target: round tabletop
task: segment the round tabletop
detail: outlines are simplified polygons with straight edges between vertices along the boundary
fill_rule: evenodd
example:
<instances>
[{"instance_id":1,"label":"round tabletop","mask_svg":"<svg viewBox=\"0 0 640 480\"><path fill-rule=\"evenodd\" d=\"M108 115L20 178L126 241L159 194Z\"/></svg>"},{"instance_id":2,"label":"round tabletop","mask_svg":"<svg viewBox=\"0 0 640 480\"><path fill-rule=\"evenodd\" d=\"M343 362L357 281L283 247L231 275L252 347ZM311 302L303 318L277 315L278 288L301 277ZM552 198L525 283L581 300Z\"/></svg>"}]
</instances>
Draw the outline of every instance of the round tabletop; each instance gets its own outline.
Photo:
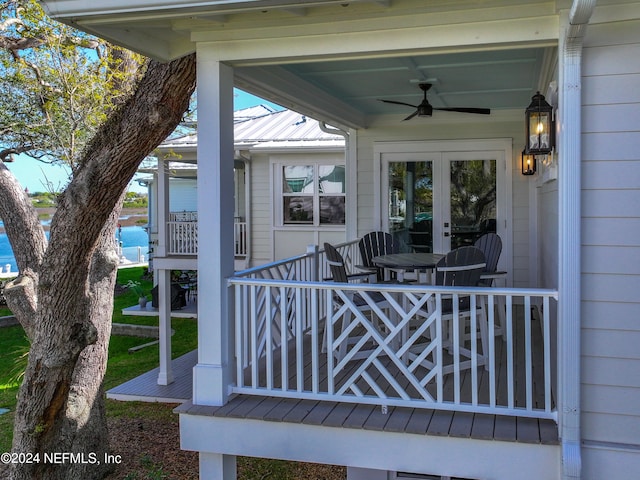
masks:
<instances>
[{"instance_id":1,"label":"round tabletop","mask_svg":"<svg viewBox=\"0 0 640 480\"><path fill-rule=\"evenodd\" d=\"M378 267L385 268L409 270L417 269L418 270L433 269L439 260L445 256L443 254L431 253L399 253L397 254L390 254L377 256L372 259L373 264Z\"/></svg>"}]
</instances>

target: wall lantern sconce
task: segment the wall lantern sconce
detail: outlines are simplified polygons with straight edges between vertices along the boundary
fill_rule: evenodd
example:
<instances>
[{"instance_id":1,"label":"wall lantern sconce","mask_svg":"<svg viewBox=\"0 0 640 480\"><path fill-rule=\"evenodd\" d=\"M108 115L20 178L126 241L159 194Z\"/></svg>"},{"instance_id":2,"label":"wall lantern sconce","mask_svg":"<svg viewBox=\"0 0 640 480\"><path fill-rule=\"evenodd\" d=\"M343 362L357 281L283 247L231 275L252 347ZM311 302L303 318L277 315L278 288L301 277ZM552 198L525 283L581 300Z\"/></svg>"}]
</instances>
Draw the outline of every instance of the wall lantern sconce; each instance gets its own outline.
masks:
<instances>
[{"instance_id":1,"label":"wall lantern sconce","mask_svg":"<svg viewBox=\"0 0 640 480\"><path fill-rule=\"evenodd\" d=\"M526 131L526 138L525 153L529 155L546 155L552 152L554 145L554 128L552 115L553 111L553 107L546 101L544 96L538 92L532 97L532 101L525 111Z\"/></svg>"},{"instance_id":2,"label":"wall lantern sconce","mask_svg":"<svg viewBox=\"0 0 640 480\"><path fill-rule=\"evenodd\" d=\"M532 175L536 173L537 167L536 156L532 154L527 154L525 150L522 150L521 161L522 175Z\"/></svg>"}]
</instances>

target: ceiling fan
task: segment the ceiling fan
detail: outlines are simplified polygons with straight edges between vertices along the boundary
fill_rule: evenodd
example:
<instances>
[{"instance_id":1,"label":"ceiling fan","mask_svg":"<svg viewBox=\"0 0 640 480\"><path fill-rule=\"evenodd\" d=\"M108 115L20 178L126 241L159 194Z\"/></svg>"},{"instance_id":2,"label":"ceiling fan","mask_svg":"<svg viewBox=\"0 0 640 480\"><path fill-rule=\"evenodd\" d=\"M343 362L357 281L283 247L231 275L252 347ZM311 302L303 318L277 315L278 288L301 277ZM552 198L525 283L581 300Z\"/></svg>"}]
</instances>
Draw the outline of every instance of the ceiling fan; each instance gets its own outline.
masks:
<instances>
[{"instance_id":1,"label":"ceiling fan","mask_svg":"<svg viewBox=\"0 0 640 480\"><path fill-rule=\"evenodd\" d=\"M390 100L385 100L381 99L382 102L401 105L412 107L416 109L416 111L404 119L406 121L416 116L432 116L433 110L458 112L488 115L490 114L490 109L482 108L462 107L440 108L433 108L427 99L427 91L431 88L432 84L428 83L420 83L419 86L421 90L423 90L424 94L422 102L418 105L412 105L407 103Z\"/></svg>"}]
</instances>

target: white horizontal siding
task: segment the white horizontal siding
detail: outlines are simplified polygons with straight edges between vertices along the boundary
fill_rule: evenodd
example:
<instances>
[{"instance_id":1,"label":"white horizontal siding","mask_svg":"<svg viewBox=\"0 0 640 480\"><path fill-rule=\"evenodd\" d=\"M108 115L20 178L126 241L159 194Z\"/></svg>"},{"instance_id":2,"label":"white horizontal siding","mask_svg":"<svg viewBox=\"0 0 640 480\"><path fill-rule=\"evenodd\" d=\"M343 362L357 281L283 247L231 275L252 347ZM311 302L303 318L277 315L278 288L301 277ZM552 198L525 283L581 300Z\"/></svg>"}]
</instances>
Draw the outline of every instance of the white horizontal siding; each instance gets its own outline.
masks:
<instances>
[{"instance_id":1,"label":"white horizontal siding","mask_svg":"<svg viewBox=\"0 0 640 480\"><path fill-rule=\"evenodd\" d=\"M584 356L636 360L640 360L640 350L637 345L640 345L640 330L616 330L594 329L583 329L582 336L582 350ZM618 371L609 371L610 378L607 381L617 384L622 382L617 382L614 378Z\"/></svg>"},{"instance_id":2,"label":"white horizontal siding","mask_svg":"<svg viewBox=\"0 0 640 480\"><path fill-rule=\"evenodd\" d=\"M640 453L634 449L611 446L583 446L583 458L582 456L583 471L582 480L630 480L634 478L640 470Z\"/></svg>"},{"instance_id":3,"label":"white horizontal siding","mask_svg":"<svg viewBox=\"0 0 640 480\"><path fill-rule=\"evenodd\" d=\"M620 132L612 132L584 135L582 138L582 151L583 161L594 161L592 160L604 161L610 164L620 161L638 161L640 158L640 152L638 148L640 144L640 131L622 131ZM611 145L615 145L615 151L611 150ZM585 178L586 182L591 180L589 178Z\"/></svg>"},{"instance_id":4,"label":"white horizontal siding","mask_svg":"<svg viewBox=\"0 0 640 480\"><path fill-rule=\"evenodd\" d=\"M640 309L637 302L621 303L594 301L582 301L581 313L582 327L590 329L610 331L621 330L636 330L640 329Z\"/></svg>"},{"instance_id":5,"label":"white horizontal siding","mask_svg":"<svg viewBox=\"0 0 640 480\"><path fill-rule=\"evenodd\" d=\"M638 247L638 239L628 232L640 231L640 217L630 218L590 217L583 219L582 223L583 245L598 246L629 247ZM596 252L605 255L618 253L624 255L629 254L633 255L633 251L628 249L624 249L619 252L612 248L609 252L603 251ZM633 256L627 260L631 263L636 257ZM640 205L636 208L640 209Z\"/></svg>"},{"instance_id":6,"label":"white horizontal siding","mask_svg":"<svg viewBox=\"0 0 640 480\"><path fill-rule=\"evenodd\" d=\"M609 76L629 74L636 75L640 70L640 58L637 53L638 48L636 43L611 45L588 47L584 49L583 77L600 76ZM589 104L589 100L585 98L584 103ZM634 28L638 29L637 21Z\"/></svg>"},{"instance_id":7,"label":"white horizontal siding","mask_svg":"<svg viewBox=\"0 0 640 480\"><path fill-rule=\"evenodd\" d=\"M591 301L621 302L638 304L640 288L640 275L635 274L631 275L591 274L582 274L582 300Z\"/></svg>"},{"instance_id":8,"label":"white horizontal siding","mask_svg":"<svg viewBox=\"0 0 640 480\"><path fill-rule=\"evenodd\" d=\"M640 214L640 189L618 190L597 190L583 190L582 194L583 216L588 217L638 217ZM631 231L629 234L640 233Z\"/></svg>"},{"instance_id":9,"label":"white horizontal siding","mask_svg":"<svg viewBox=\"0 0 640 480\"><path fill-rule=\"evenodd\" d=\"M598 161L586 161L582 163L583 189L637 189L640 185L640 159L632 160ZM634 154L637 158L640 154L640 134L634 139L636 148ZM611 137L611 141L617 141L617 137ZM637 88L640 90L640 81Z\"/></svg>"},{"instance_id":10,"label":"white horizontal siding","mask_svg":"<svg viewBox=\"0 0 640 480\"><path fill-rule=\"evenodd\" d=\"M624 248L620 248L620 243L615 249L608 246L595 245L583 246L582 251L582 269L584 273L593 274L608 274L631 275L637 275L640 262L640 246L632 245ZM598 230L598 235L594 235L593 239L588 240L594 243L598 241L606 240L610 245L612 238L621 242L628 241L624 235L618 235L617 231L613 231L612 235L608 236L603 234ZM605 236L609 238L597 238Z\"/></svg>"},{"instance_id":11,"label":"white horizontal siding","mask_svg":"<svg viewBox=\"0 0 640 480\"><path fill-rule=\"evenodd\" d=\"M585 44L583 68L582 215L582 394L583 479L629 479L640 471L640 337L640 195L640 44L640 20L631 20L588 26Z\"/></svg>"},{"instance_id":12,"label":"white horizontal siding","mask_svg":"<svg viewBox=\"0 0 640 480\"><path fill-rule=\"evenodd\" d=\"M607 357L585 357L582 364L583 372L583 380L586 384L615 386L635 388L640 384L640 359L617 358ZM610 375L615 371L618 375Z\"/></svg>"},{"instance_id":13,"label":"white horizontal siding","mask_svg":"<svg viewBox=\"0 0 640 480\"><path fill-rule=\"evenodd\" d=\"M596 385L583 385L582 390L584 398L582 404L583 411L592 411L606 413L619 414L633 416L640 416L640 388L619 387L615 387Z\"/></svg>"},{"instance_id":14,"label":"white horizontal siding","mask_svg":"<svg viewBox=\"0 0 640 480\"><path fill-rule=\"evenodd\" d=\"M629 103L625 104L605 105L598 105L584 106L582 112L583 117L582 121L583 127L583 133L597 133L610 132L631 131L640 129L640 109L637 108L637 103Z\"/></svg>"},{"instance_id":15,"label":"white horizontal siding","mask_svg":"<svg viewBox=\"0 0 640 480\"><path fill-rule=\"evenodd\" d=\"M640 417L627 415L617 415L588 412L583 412L583 437L590 438L599 438L599 442L609 442L619 444L626 444L633 445L637 440L637 434L640 430ZM600 479L608 479L611 477L607 476L605 477L600 477Z\"/></svg>"},{"instance_id":16,"label":"white horizontal siding","mask_svg":"<svg viewBox=\"0 0 640 480\"><path fill-rule=\"evenodd\" d=\"M587 77L584 79L582 88L584 95L590 105L610 105L636 103L640 102L640 74L622 74L615 76L597 76Z\"/></svg>"}]
</instances>

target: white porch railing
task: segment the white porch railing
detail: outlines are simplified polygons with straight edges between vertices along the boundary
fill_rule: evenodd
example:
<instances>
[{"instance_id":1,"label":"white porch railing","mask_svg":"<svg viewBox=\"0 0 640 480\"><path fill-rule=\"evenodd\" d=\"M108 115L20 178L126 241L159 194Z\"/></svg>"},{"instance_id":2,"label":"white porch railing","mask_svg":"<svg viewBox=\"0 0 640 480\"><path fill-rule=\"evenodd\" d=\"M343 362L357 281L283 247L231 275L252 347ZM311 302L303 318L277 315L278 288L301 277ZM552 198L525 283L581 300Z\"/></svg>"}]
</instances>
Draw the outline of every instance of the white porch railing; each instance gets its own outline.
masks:
<instances>
[{"instance_id":1,"label":"white porch railing","mask_svg":"<svg viewBox=\"0 0 640 480\"><path fill-rule=\"evenodd\" d=\"M170 255L197 255L198 251L198 243L197 212L179 212L171 214L172 221L167 222L167 253ZM248 249L247 223L236 221L234 224L234 256L247 256ZM187 218L191 218L191 220L183 220ZM191 215L192 213L197 215Z\"/></svg>"},{"instance_id":2,"label":"white porch railing","mask_svg":"<svg viewBox=\"0 0 640 480\"><path fill-rule=\"evenodd\" d=\"M552 338L551 302L558 299L555 291L536 289L458 288L409 285L340 284L306 280L313 277L313 254L307 254L285 261L246 271L229 280L235 294L236 393L447 410L556 419L552 388L551 342ZM450 321L443 314L443 302L453 297L454 319L459 315L456 298L470 295L472 313L466 321ZM500 304L504 313L503 338L498 335L497 314ZM486 305L486 322L480 315L484 301Z\"/></svg>"},{"instance_id":3,"label":"white porch railing","mask_svg":"<svg viewBox=\"0 0 640 480\"><path fill-rule=\"evenodd\" d=\"M197 238L198 234L197 221L171 221L167 223L167 233L168 237L167 252L170 255L197 255L198 251L198 243Z\"/></svg>"}]
</instances>

